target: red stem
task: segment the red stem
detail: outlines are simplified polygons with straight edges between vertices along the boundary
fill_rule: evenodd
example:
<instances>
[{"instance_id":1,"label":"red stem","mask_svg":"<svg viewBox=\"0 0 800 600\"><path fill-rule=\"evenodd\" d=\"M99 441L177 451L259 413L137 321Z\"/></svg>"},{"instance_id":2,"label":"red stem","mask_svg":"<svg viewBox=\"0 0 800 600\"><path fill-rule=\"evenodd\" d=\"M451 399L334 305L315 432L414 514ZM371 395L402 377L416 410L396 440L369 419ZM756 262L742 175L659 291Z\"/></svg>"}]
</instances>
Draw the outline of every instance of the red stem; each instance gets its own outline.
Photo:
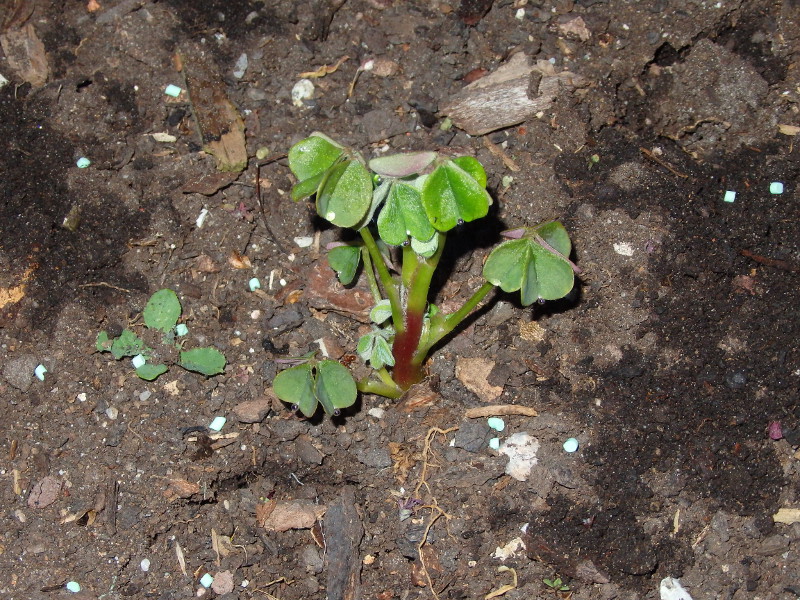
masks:
<instances>
[{"instance_id":1,"label":"red stem","mask_svg":"<svg viewBox=\"0 0 800 600\"><path fill-rule=\"evenodd\" d=\"M424 314L413 312L408 312L405 321L405 330L396 334L393 346L393 353L395 360L395 364L392 370L392 377L399 387L406 389L423 379L423 373L420 365L414 363L413 359L421 338Z\"/></svg>"}]
</instances>

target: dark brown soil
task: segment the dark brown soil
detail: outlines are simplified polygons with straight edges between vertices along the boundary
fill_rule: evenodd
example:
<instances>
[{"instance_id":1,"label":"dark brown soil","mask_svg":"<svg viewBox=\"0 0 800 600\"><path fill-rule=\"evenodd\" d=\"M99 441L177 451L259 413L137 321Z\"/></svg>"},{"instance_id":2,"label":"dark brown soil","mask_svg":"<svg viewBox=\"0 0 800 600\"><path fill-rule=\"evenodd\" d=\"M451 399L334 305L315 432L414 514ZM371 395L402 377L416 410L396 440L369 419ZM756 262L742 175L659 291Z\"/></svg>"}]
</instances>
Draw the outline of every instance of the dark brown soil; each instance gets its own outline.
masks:
<instances>
[{"instance_id":1,"label":"dark brown soil","mask_svg":"<svg viewBox=\"0 0 800 600\"><path fill-rule=\"evenodd\" d=\"M504 599L562 597L577 600L667 598L658 588L664 578L677 578L693 599L798 598L798 524L775 513L799 506L800 264L797 127L800 102L798 6L761 0L684 5L678 1L410 2L363 0L291 2L107 0L93 13L82 3L16 0L0 8L3 36L24 30L43 43L49 73L43 86L25 82L11 49L0 62L0 74L11 82L0 89L0 396L6 402L0 488L0 591L4 598L252 598L477 599L514 582ZM430 359L429 380L415 398L400 404L369 395L339 418L303 420L269 395L277 360L325 347L347 362L364 325L348 306L319 249L342 236L286 195L293 182L282 154L316 129L371 156L390 150L454 148L483 162L496 205L486 221L466 225L450 238L436 302L455 305L480 284L481 263L503 229L560 218L570 232L582 276L568 299L526 309L511 295L493 294L474 318ZM481 68L491 74L518 52L576 76L539 115L481 137L443 126L442 108ZM94 351L98 331L142 330L140 314L150 294L167 286L179 293L190 346L214 345L229 359L225 374L210 379L175 367L152 383L137 378L129 363ZM187 86L173 59L178 51L192 59L190 42L202 50L246 124L248 167L198 194L195 182L216 172L215 160L204 152L191 99L164 95L167 84ZM525 482L506 475L507 457L488 448L488 439L525 432L538 442L537 460ZM277 532L263 526L264 509L278 501L328 507L317 526ZM501 434L464 411L493 403L534 407L540 416L507 416ZM315 82L314 100L294 106L290 92L302 73L339 65ZM219 440L207 428L215 416L228 417ZM558 593L542 582L558 575L569 589ZM367 59L377 59L385 70L355 72ZM575 454L562 449L571 436L581 443ZM249 60L244 74L233 74L243 53ZM216 578L211 590L199 584L205 572ZM249 257L251 267L234 268L238 256ZM260 147L276 160L256 160Z\"/></svg>"}]
</instances>

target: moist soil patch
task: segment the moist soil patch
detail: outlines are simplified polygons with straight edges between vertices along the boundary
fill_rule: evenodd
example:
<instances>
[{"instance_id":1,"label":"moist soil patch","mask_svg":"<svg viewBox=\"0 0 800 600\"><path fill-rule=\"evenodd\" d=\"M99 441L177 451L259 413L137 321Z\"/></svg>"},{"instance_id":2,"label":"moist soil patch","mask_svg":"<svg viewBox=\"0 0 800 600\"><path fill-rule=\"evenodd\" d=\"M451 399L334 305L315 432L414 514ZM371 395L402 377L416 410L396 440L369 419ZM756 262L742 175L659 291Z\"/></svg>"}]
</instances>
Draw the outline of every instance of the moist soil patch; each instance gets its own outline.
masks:
<instances>
[{"instance_id":1,"label":"moist soil patch","mask_svg":"<svg viewBox=\"0 0 800 600\"><path fill-rule=\"evenodd\" d=\"M396 598L521 598L659 599L665 578L676 578L694 599L797 598L800 527L790 509L798 508L800 204L798 200L798 19L795 6L757 0L686 7L678 2L393 2L389 0L214 2L123 0L84 4L16 0L0 10L5 85L0 89L0 266L0 388L5 405L0 490L0 589L6 598ZM482 262L502 230L559 218L570 233L581 274L570 296L524 309L515 297L497 292L429 359L427 381L400 403L365 394L340 417L302 419L269 391L281 360L317 350L358 369L354 348L364 328L365 281L345 291L327 266L324 247L344 237L315 216L313 205L288 200L293 181L283 154L313 131L321 131L371 157L390 151L444 149L477 157L486 168L494 204L489 219L456 230L434 287L437 305L454 307L480 285ZM130 329L155 346L162 341L141 324L149 295L165 286L177 291L188 332L182 347L214 346L227 356L226 373L210 378L174 367L153 382L138 379L129 361L95 351L96 334ZM482 136L449 125L445 109L470 81L490 76L521 52L536 69L526 93L533 99L558 78L537 110ZM180 61L201 61L214 101L229 101L243 121L247 165L242 172L223 173L208 150L226 134L203 136L204 112L188 93ZM526 478L507 475L509 457L489 447L518 433L537 449ZM507 414L502 432L465 411L500 404L534 409L539 415ZM314 84L314 95L295 105L291 90L303 76ZM220 433L208 427L219 416L228 418ZM176 98L163 93L170 83L184 89ZM566 439L577 438L578 451L565 452ZM546 585L559 576L565 590Z\"/></svg>"}]
</instances>

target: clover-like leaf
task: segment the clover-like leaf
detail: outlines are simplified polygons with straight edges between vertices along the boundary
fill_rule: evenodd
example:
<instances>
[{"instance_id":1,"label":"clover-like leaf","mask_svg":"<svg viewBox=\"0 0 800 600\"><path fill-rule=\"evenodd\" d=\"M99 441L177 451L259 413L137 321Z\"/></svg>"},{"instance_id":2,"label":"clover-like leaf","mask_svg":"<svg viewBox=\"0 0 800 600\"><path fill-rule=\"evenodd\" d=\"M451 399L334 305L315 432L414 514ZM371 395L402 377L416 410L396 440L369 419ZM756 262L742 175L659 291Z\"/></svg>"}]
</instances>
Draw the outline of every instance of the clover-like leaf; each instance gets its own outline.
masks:
<instances>
[{"instance_id":1,"label":"clover-like leaf","mask_svg":"<svg viewBox=\"0 0 800 600\"><path fill-rule=\"evenodd\" d=\"M344 148L330 138L318 132L315 133L294 145L289 151L288 156L290 169L301 182L311 179L324 173L338 161L344 152Z\"/></svg>"},{"instance_id":2,"label":"clover-like leaf","mask_svg":"<svg viewBox=\"0 0 800 600\"><path fill-rule=\"evenodd\" d=\"M562 298L570 292L574 284L574 274L572 266L567 256L571 247L566 231L560 223L555 222L527 230L524 236L518 239L512 239L501 244L492 251L484 264L483 275L491 283L508 292L520 291L522 304L526 306L540 299L551 300Z\"/></svg>"},{"instance_id":3,"label":"clover-like leaf","mask_svg":"<svg viewBox=\"0 0 800 600\"><path fill-rule=\"evenodd\" d=\"M349 370L339 363L331 360L321 360L316 367L316 374L315 391L317 399L327 414L338 414L339 409L349 407L355 403L357 396L357 386Z\"/></svg>"},{"instance_id":4,"label":"clover-like leaf","mask_svg":"<svg viewBox=\"0 0 800 600\"><path fill-rule=\"evenodd\" d=\"M435 254L439 246L439 235L434 235L429 241L421 241L413 237L411 239L411 247L414 252L422 257L429 258Z\"/></svg>"},{"instance_id":5,"label":"clover-like leaf","mask_svg":"<svg viewBox=\"0 0 800 600\"><path fill-rule=\"evenodd\" d=\"M392 317L391 301L387 299L382 299L370 310L370 320L374 323L379 324L383 323Z\"/></svg>"},{"instance_id":6,"label":"clover-like leaf","mask_svg":"<svg viewBox=\"0 0 800 600\"><path fill-rule=\"evenodd\" d=\"M316 411L318 403L315 393L315 383L313 375L313 367L310 361L287 369L277 374L273 382L273 390L280 400L296 406L305 417L312 417Z\"/></svg>"},{"instance_id":7,"label":"clover-like leaf","mask_svg":"<svg viewBox=\"0 0 800 600\"><path fill-rule=\"evenodd\" d=\"M369 166L372 171L386 177L398 178L407 177L419 173L423 170L435 160L438 155L434 152L427 151L425 152L418 152L402 153L373 159L369 161Z\"/></svg>"},{"instance_id":8,"label":"clover-like leaf","mask_svg":"<svg viewBox=\"0 0 800 600\"><path fill-rule=\"evenodd\" d=\"M95 347L98 352L106 352L110 351L113 343L113 340L110 339L107 332L104 330L98 333L98 335L96 339L96 343Z\"/></svg>"},{"instance_id":9,"label":"clover-like leaf","mask_svg":"<svg viewBox=\"0 0 800 600\"><path fill-rule=\"evenodd\" d=\"M119 360L126 356L135 356L139 354L145 354L149 349L145 346L143 341L131 330L125 329L119 337L115 338L111 346L110 350L115 359Z\"/></svg>"},{"instance_id":10,"label":"clover-like leaf","mask_svg":"<svg viewBox=\"0 0 800 600\"><path fill-rule=\"evenodd\" d=\"M359 246L342 245L332 248L328 253L328 261L331 268L335 271L340 282L344 285L349 285L355 278L361 258L361 250Z\"/></svg>"},{"instance_id":11,"label":"clover-like leaf","mask_svg":"<svg viewBox=\"0 0 800 600\"><path fill-rule=\"evenodd\" d=\"M451 160L440 165L426 178L422 188L422 203L431 224L439 231L448 231L463 222L468 222L485 216L492 201L484 186L471 173Z\"/></svg>"},{"instance_id":12,"label":"clover-like leaf","mask_svg":"<svg viewBox=\"0 0 800 600\"><path fill-rule=\"evenodd\" d=\"M197 372L210 377L224 372L224 368L226 364L225 356L217 349L209 347L190 349L180 353L180 358L179 365L184 368L191 371Z\"/></svg>"},{"instance_id":13,"label":"clover-like leaf","mask_svg":"<svg viewBox=\"0 0 800 600\"><path fill-rule=\"evenodd\" d=\"M136 368L135 372L142 380L152 381L168 370L167 366L163 364L153 365L149 364L145 364Z\"/></svg>"},{"instance_id":14,"label":"clover-like leaf","mask_svg":"<svg viewBox=\"0 0 800 600\"><path fill-rule=\"evenodd\" d=\"M371 206L373 187L372 177L362 163L357 160L351 160L339 163L332 167L327 173L318 190L316 203L318 214L330 222L341 227L352 227L361 221Z\"/></svg>"},{"instance_id":15,"label":"clover-like leaf","mask_svg":"<svg viewBox=\"0 0 800 600\"><path fill-rule=\"evenodd\" d=\"M143 312L143 318L146 326L151 329L155 329L165 333L169 331L176 325L181 313L181 304L175 292L170 289L161 289L153 294L148 301Z\"/></svg>"},{"instance_id":16,"label":"clover-like leaf","mask_svg":"<svg viewBox=\"0 0 800 600\"><path fill-rule=\"evenodd\" d=\"M472 156L462 156L461 157L453 158L452 162L468 173L482 188L485 188L487 183L487 178L485 170L480 162Z\"/></svg>"},{"instance_id":17,"label":"clover-like leaf","mask_svg":"<svg viewBox=\"0 0 800 600\"><path fill-rule=\"evenodd\" d=\"M435 231L428 218L423 206L420 192L413 186L403 183L396 182L391 186L391 190L377 219L378 232L382 240L388 244L397 246L407 242L409 236L424 240L428 240L434 235Z\"/></svg>"}]
</instances>

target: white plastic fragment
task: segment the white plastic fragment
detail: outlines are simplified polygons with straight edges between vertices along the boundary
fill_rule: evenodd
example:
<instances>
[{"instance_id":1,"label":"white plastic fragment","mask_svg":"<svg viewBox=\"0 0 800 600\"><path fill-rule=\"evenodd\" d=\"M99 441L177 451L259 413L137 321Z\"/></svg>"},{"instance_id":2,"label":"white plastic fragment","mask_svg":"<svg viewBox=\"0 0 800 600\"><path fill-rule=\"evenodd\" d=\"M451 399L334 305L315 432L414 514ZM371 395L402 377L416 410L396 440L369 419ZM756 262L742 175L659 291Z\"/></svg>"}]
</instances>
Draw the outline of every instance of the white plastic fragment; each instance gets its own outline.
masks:
<instances>
[{"instance_id":1,"label":"white plastic fragment","mask_svg":"<svg viewBox=\"0 0 800 600\"><path fill-rule=\"evenodd\" d=\"M138 354L132 358L132 364L135 369L137 369L140 367L144 366L146 364L146 360L144 356L140 354Z\"/></svg>"},{"instance_id":2,"label":"white plastic fragment","mask_svg":"<svg viewBox=\"0 0 800 600\"><path fill-rule=\"evenodd\" d=\"M496 431L503 431L505 428L505 423L503 419L498 417L492 417L487 419L487 423L490 428Z\"/></svg>"},{"instance_id":3,"label":"white plastic fragment","mask_svg":"<svg viewBox=\"0 0 800 600\"><path fill-rule=\"evenodd\" d=\"M150 560L146 558L143 558L140 563L140 567L143 572L148 572L150 568L151 564Z\"/></svg>"},{"instance_id":4,"label":"white plastic fragment","mask_svg":"<svg viewBox=\"0 0 800 600\"><path fill-rule=\"evenodd\" d=\"M46 367L44 365L40 364L33 370L35 375L40 381L44 381L45 375L48 371Z\"/></svg>"},{"instance_id":5,"label":"white plastic fragment","mask_svg":"<svg viewBox=\"0 0 800 600\"><path fill-rule=\"evenodd\" d=\"M68 591L72 593L78 593L81 591L81 587L79 583L75 581L68 581L65 586Z\"/></svg>"},{"instance_id":6,"label":"white plastic fragment","mask_svg":"<svg viewBox=\"0 0 800 600\"><path fill-rule=\"evenodd\" d=\"M218 432L223 428L227 420L226 418L221 416L216 416L212 421L209 426L210 430Z\"/></svg>"},{"instance_id":7,"label":"white plastic fragment","mask_svg":"<svg viewBox=\"0 0 800 600\"><path fill-rule=\"evenodd\" d=\"M257 278L251 278L248 283L249 288L251 292L261 288L261 284L259 279Z\"/></svg>"},{"instance_id":8,"label":"white plastic fragment","mask_svg":"<svg viewBox=\"0 0 800 600\"><path fill-rule=\"evenodd\" d=\"M736 193L737 192L729 190L725 192L723 200L727 203L732 203L735 201Z\"/></svg>"},{"instance_id":9,"label":"white plastic fragment","mask_svg":"<svg viewBox=\"0 0 800 600\"><path fill-rule=\"evenodd\" d=\"M301 79L292 87L291 96L293 104L298 107L301 107L305 106L305 101L313 98L315 90L314 85L309 79Z\"/></svg>"},{"instance_id":10,"label":"white plastic fragment","mask_svg":"<svg viewBox=\"0 0 800 600\"><path fill-rule=\"evenodd\" d=\"M76 166L81 169L86 168L91 165L91 160L85 157L80 157L76 162Z\"/></svg>"},{"instance_id":11,"label":"white plastic fragment","mask_svg":"<svg viewBox=\"0 0 800 600\"><path fill-rule=\"evenodd\" d=\"M565 452L570 453L574 453L579 448L579 443L577 439L572 437L566 440L563 444L563 448Z\"/></svg>"},{"instance_id":12,"label":"white plastic fragment","mask_svg":"<svg viewBox=\"0 0 800 600\"><path fill-rule=\"evenodd\" d=\"M205 573L201 578L199 582L203 587L208 588L212 585L214 579L213 576L208 573Z\"/></svg>"},{"instance_id":13,"label":"white plastic fragment","mask_svg":"<svg viewBox=\"0 0 800 600\"><path fill-rule=\"evenodd\" d=\"M10 82L10 81L1 74L0 75L0 89L1 89Z\"/></svg>"},{"instance_id":14,"label":"white plastic fragment","mask_svg":"<svg viewBox=\"0 0 800 600\"><path fill-rule=\"evenodd\" d=\"M313 237L309 236L300 236L294 238L294 241L297 246L301 248L305 248L311 246L313 242Z\"/></svg>"},{"instance_id":15,"label":"white plastic fragment","mask_svg":"<svg viewBox=\"0 0 800 600\"><path fill-rule=\"evenodd\" d=\"M209 210L204 207L200 212L196 220L196 224L197 228L202 228L209 214Z\"/></svg>"},{"instance_id":16,"label":"white plastic fragment","mask_svg":"<svg viewBox=\"0 0 800 600\"><path fill-rule=\"evenodd\" d=\"M175 330L176 335L180 337L180 336L184 336L188 334L188 328L186 324L181 323L176 325Z\"/></svg>"},{"instance_id":17,"label":"white plastic fragment","mask_svg":"<svg viewBox=\"0 0 800 600\"><path fill-rule=\"evenodd\" d=\"M662 579L659 589L661 600L693 600L691 596L683 587L678 579L670 577Z\"/></svg>"},{"instance_id":18,"label":"white plastic fragment","mask_svg":"<svg viewBox=\"0 0 800 600\"><path fill-rule=\"evenodd\" d=\"M181 94L182 90L180 87L172 84L170 84L165 87L164 93L169 96L176 98Z\"/></svg>"},{"instance_id":19,"label":"white plastic fragment","mask_svg":"<svg viewBox=\"0 0 800 600\"><path fill-rule=\"evenodd\" d=\"M516 12L514 17L518 20L523 21L525 18L525 14L526 12L524 8L519 8Z\"/></svg>"},{"instance_id":20,"label":"white plastic fragment","mask_svg":"<svg viewBox=\"0 0 800 600\"><path fill-rule=\"evenodd\" d=\"M782 182L771 182L769 188L770 193L774 195L778 195L782 194L784 190L784 186Z\"/></svg>"},{"instance_id":21,"label":"white plastic fragment","mask_svg":"<svg viewBox=\"0 0 800 600\"><path fill-rule=\"evenodd\" d=\"M634 252L634 248L630 243L626 242L622 242L618 243L614 243L613 246L615 252L623 256L633 256Z\"/></svg>"},{"instance_id":22,"label":"white plastic fragment","mask_svg":"<svg viewBox=\"0 0 800 600\"><path fill-rule=\"evenodd\" d=\"M510 558L516 557L517 552L525 550L526 546L521 537L517 537L508 542L504 547L497 547L492 557L504 561Z\"/></svg>"},{"instance_id":23,"label":"white plastic fragment","mask_svg":"<svg viewBox=\"0 0 800 600\"><path fill-rule=\"evenodd\" d=\"M529 476L534 465L538 463L537 455L540 444L538 440L526 432L520 432L512 435L499 447L499 453L509 455L509 461L504 472L519 481L526 481Z\"/></svg>"}]
</instances>

